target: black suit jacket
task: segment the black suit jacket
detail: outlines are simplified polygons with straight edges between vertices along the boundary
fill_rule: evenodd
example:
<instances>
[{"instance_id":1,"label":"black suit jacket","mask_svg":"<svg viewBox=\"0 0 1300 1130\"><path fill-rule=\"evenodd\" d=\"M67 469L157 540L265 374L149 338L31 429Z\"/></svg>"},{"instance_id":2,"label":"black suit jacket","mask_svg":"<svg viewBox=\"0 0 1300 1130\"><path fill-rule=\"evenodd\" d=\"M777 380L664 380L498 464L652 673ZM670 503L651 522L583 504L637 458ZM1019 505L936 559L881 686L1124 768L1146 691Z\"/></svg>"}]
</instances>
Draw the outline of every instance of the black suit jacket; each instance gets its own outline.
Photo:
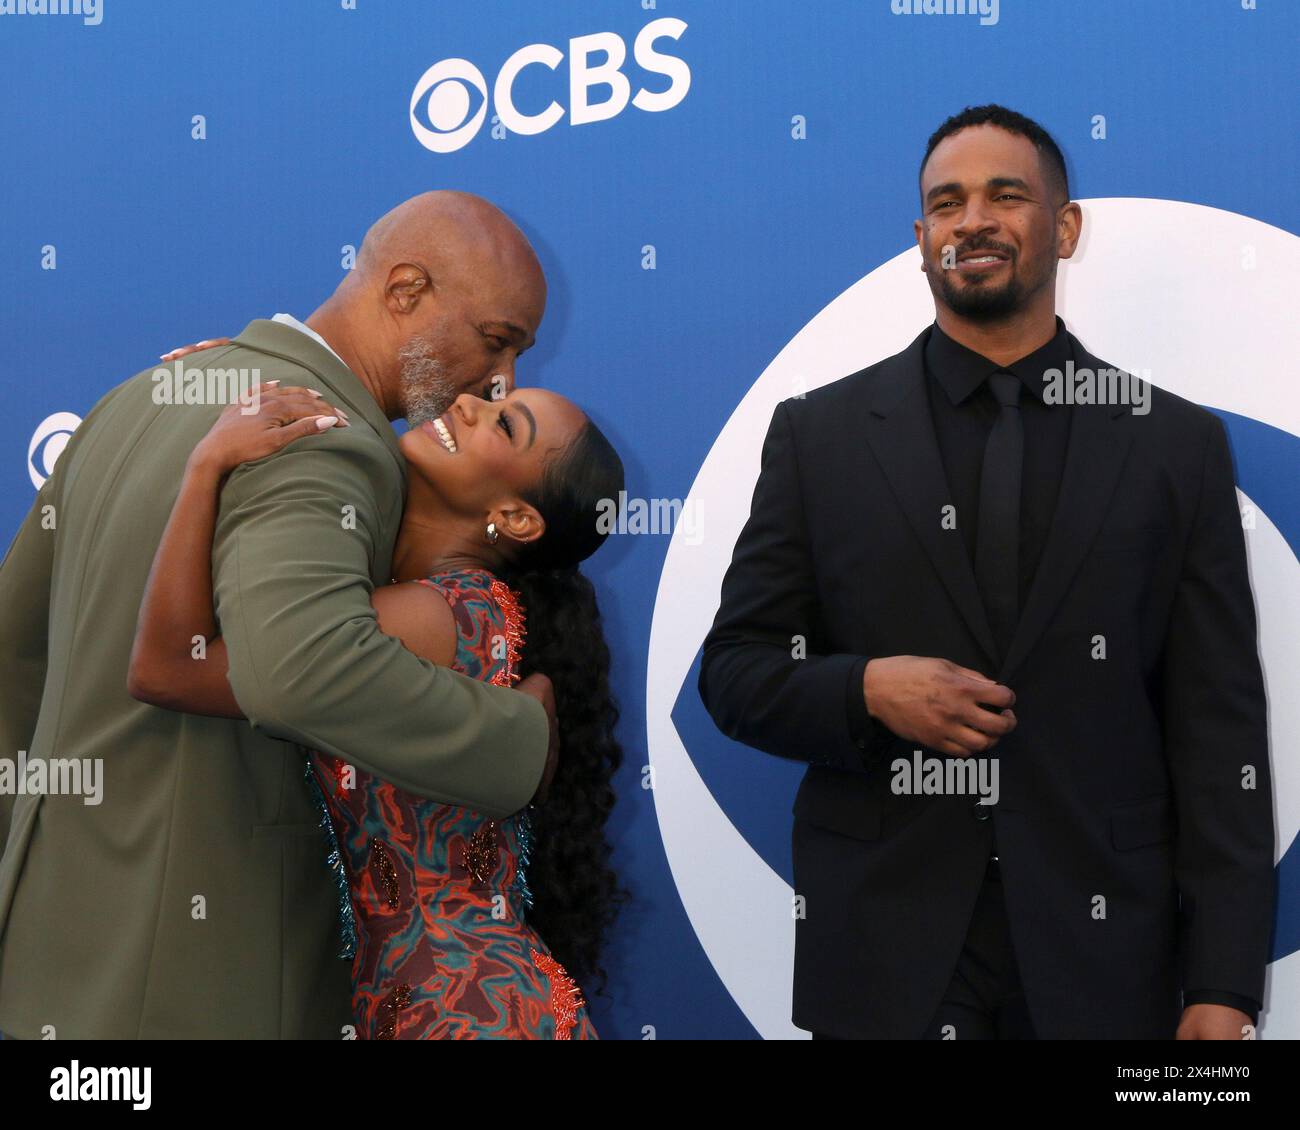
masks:
<instances>
[{"instance_id":1,"label":"black suit jacket","mask_svg":"<svg viewBox=\"0 0 1300 1130\"><path fill-rule=\"evenodd\" d=\"M906 350L849 377L777 406L766 440L751 512L723 584L720 610L704 646L699 692L721 731L760 750L810 763L794 802L793 865L806 916L797 921L793 1023L844 1037L917 1037L934 1014L958 959L996 829L1008 916L1032 1020L1042 1038L1170 1038L1180 1017L1180 990L1226 992L1262 1000L1274 910L1273 824L1264 696L1242 530L1225 430L1214 414L1154 387L1148 415L1121 406L1072 406L1066 462L1053 522L1005 662L1000 663L961 535L940 521L949 497L924 389L923 350L929 327ZM912 742L862 739L846 706L862 658L900 654L942 657L1005 682L1016 692L1017 729L998 745L1001 797L991 814L969 795L896 795L890 788L892 760L912 756ZM1077 365L1110 369L1071 338Z\"/></svg>"}]
</instances>

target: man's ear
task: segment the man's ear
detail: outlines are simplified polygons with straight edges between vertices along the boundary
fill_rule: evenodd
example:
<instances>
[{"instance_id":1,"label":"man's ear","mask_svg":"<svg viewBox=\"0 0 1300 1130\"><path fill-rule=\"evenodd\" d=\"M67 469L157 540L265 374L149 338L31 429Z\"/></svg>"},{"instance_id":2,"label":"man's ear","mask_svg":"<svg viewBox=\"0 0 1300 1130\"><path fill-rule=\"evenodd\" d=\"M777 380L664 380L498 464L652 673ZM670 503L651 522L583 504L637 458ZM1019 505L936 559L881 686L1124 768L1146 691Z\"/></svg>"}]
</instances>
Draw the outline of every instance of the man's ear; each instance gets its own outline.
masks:
<instances>
[{"instance_id":1,"label":"man's ear","mask_svg":"<svg viewBox=\"0 0 1300 1130\"><path fill-rule=\"evenodd\" d=\"M513 499L508 503L493 510L489 515L487 521L494 524L499 535L519 544L524 544L535 541L542 536L546 529L544 520L534 507L520 499Z\"/></svg>"},{"instance_id":2,"label":"man's ear","mask_svg":"<svg viewBox=\"0 0 1300 1130\"><path fill-rule=\"evenodd\" d=\"M426 271L417 264L403 263L395 266L390 270L385 289L385 297L390 309L402 314L409 314L414 310L422 297L433 290L432 281Z\"/></svg>"},{"instance_id":3,"label":"man's ear","mask_svg":"<svg viewBox=\"0 0 1300 1130\"><path fill-rule=\"evenodd\" d=\"M1083 219L1081 208L1077 203L1070 201L1061 207L1058 219L1058 258L1067 259L1072 257L1078 245L1082 231Z\"/></svg>"}]
</instances>

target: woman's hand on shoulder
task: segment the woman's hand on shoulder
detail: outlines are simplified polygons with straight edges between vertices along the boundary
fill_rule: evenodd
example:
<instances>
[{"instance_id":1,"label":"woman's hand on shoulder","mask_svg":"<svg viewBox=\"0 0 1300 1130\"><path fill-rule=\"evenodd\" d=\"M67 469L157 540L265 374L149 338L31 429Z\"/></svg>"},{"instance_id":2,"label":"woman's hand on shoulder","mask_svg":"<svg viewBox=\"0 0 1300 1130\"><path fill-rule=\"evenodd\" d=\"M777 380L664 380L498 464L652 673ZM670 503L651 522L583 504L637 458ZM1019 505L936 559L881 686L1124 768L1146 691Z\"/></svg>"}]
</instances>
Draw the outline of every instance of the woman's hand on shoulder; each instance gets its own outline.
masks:
<instances>
[{"instance_id":1,"label":"woman's hand on shoulder","mask_svg":"<svg viewBox=\"0 0 1300 1130\"><path fill-rule=\"evenodd\" d=\"M160 356L160 360L164 362L170 362L188 356L193 353L230 344L232 339L228 337L216 337L176 348Z\"/></svg>"},{"instance_id":2,"label":"woman's hand on shoulder","mask_svg":"<svg viewBox=\"0 0 1300 1130\"><path fill-rule=\"evenodd\" d=\"M318 391L296 386L280 387L277 382L268 382L253 387L245 396L225 409L190 455L189 466L222 477L241 464L261 459L277 452L295 440L338 426L349 426L348 418L344 410L332 406Z\"/></svg>"}]
</instances>

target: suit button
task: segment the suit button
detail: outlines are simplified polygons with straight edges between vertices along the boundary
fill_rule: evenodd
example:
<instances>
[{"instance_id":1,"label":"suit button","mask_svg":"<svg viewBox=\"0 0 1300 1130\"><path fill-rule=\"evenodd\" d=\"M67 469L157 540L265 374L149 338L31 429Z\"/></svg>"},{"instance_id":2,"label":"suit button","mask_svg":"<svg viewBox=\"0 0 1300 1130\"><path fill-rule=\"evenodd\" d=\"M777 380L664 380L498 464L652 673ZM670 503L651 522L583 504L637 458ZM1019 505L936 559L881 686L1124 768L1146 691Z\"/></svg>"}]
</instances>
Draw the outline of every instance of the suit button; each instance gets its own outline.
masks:
<instances>
[{"instance_id":1,"label":"suit button","mask_svg":"<svg viewBox=\"0 0 1300 1130\"><path fill-rule=\"evenodd\" d=\"M972 812L974 819L981 822L988 821L992 816L992 805L985 804L981 802L977 802L973 805Z\"/></svg>"}]
</instances>

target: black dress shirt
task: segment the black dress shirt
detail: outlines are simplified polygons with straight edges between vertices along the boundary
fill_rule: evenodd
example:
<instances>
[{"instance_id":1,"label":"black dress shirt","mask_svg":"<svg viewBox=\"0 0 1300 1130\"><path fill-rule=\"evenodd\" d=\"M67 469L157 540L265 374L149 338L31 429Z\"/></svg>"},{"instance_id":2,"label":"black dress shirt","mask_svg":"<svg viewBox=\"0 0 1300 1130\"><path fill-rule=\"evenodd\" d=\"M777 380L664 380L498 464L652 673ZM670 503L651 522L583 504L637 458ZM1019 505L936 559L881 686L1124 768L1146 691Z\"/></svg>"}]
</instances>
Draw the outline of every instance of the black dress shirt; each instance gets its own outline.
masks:
<instances>
[{"instance_id":1,"label":"black dress shirt","mask_svg":"<svg viewBox=\"0 0 1300 1130\"><path fill-rule=\"evenodd\" d=\"M1038 350L1005 368L956 342L934 323L924 354L927 392L935 436L956 516L957 529L974 567L982 461L987 438L999 409L986 380L994 372L1007 371L1019 377L1025 386L1021 401L1025 437L1020 530L1020 594L1022 607L1049 528L1063 470L1070 418L1061 405L1047 405L1043 399L1045 370L1064 367L1072 352L1063 322L1058 316L1056 335ZM847 698L851 731L858 740L859 749L875 751L894 737L868 715L861 683L869 657L863 657L850 673Z\"/></svg>"},{"instance_id":2,"label":"black dress shirt","mask_svg":"<svg viewBox=\"0 0 1300 1130\"><path fill-rule=\"evenodd\" d=\"M924 352L927 394L936 441L956 518L956 527L974 567L982 465L986 443L999 409L987 379L996 372L1010 372L1025 385L1020 398L1024 437L1019 536L1019 595L1022 610L1052 521L1064 467L1070 419L1066 406L1044 402L1045 374L1050 370L1064 371L1073 354L1064 322L1057 316L1055 336L1037 350L1004 367L955 341L934 324ZM895 740L894 735L869 716L863 691L864 669L871 656L864 657L852 668L846 693L850 731L868 760ZM1200 989L1184 993L1184 1004L1213 1003L1240 1009L1255 1023L1260 1004L1236 994Z\"/></svg>"}]
</instances>

